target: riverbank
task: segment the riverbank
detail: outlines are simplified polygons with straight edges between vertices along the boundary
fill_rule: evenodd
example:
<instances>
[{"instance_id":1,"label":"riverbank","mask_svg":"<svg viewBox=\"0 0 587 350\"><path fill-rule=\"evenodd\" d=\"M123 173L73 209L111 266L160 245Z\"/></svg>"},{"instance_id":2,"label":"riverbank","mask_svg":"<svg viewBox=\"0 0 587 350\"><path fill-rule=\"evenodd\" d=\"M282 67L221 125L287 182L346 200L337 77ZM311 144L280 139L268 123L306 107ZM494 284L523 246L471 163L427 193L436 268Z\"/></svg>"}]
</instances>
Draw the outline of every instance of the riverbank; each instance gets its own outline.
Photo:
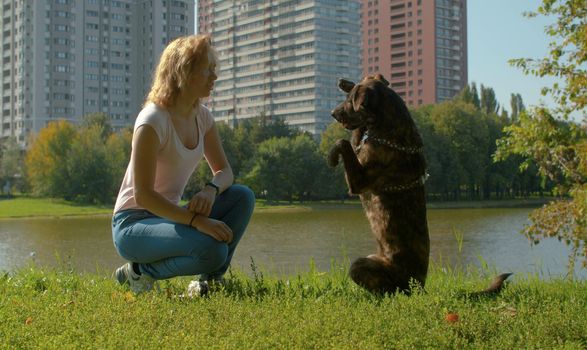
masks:
<instances>
[{"instance_id":1,"label":"riverbank","mask_svg":"<svg viewBox=\"0 0 587 350\"><path fill-rule=\"evenodd\" d=\"M238 272L231 274L227 287L212 294L207 298L186 300L179 297L190 280L179 278L161 282L161 291L136 296L106 276L89 274L79 274L66 269L47 270L32 267L0 276L0 333L3 339L0 348L38 348L51 349L74 348L130 348L153 349L195 348L218 349L361 349L406 348L481 349L552 348L580 349L587 346L587 317L587 281L549 280L516 276L497 298L467 299L465 292L480 290L492 279L481 271L443 271L437 268L431 269L425 292L419 292L409 297L403 295L378 297L369 294L349 280L347 268L335 267L328 273L310 271L285 280L255 271L250 277Z\"/></svg>"},{"instance_id":2,"label":"riverbank","mask_svg":"<svg viewBox=\"0 0 587 350\"><path fill-rule=\"evenodd\" d=\"M112 206L82 205L59 199L43 198L15 197L10 199L0 199L0 219L35 217L94 216L106 216L112 214ZM303 203L275 202L270 203L265 200L257 200L255 212L281 212L362 208L359 199L343 201L330 201L308 202ZM538 198L534 199L522 199L475 201L437 202L428 202L428 209L493 208L539 207L547 203L549 199Z\"/></svg>"}]
</instances>

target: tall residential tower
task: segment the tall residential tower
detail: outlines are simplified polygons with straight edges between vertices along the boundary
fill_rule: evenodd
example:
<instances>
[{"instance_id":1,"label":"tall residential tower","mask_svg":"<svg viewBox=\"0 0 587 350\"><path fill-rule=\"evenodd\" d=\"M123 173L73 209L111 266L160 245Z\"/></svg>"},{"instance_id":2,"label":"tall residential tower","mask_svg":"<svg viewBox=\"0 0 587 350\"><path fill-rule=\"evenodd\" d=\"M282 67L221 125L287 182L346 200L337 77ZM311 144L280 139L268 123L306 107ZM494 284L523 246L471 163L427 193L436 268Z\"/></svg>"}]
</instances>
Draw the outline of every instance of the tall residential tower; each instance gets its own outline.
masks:
<instances>
[{"instance_id":1,"label":"tall residential tower","mask_svg":"<svg viewBox=\"0 0 587 350\"><path fill-rule=\"evenodd\" d=\"M289 124L316 135L323 131L332 121L330 111L344 97L337 87L337 79L342 78L357 80L361 75L360 1L354 0L199 0L198 5L198 33L210 33L220 58L219 75L210 105L215 118L233 124L241 120L261 115L282 118Z\"/></svg>"},{"instance_id":2,"label":"tall residential tower","mask_svg":"<svg viewBox=\"0 0 587 350\"><path fill-rule=\"evenodd\" d=\"M467 33L466 0L362 0L363 46L363 74L368 75L380 72L389 80L393 89L411 106L440 102L452 98L467 85Z\"/></svg>"},{"instance_id":3,"label":"tall residential tower","mask_svg":"<svg viewBox=\"0 0 587 350\"><path fill-rule=\"evenodd\" d=\"M38 131L51 121L61 119L79 121L81 117L90 113L102 112L110 116L112 125L117 128L132 124L149 88L153 70L164 47L172 38L194 33L194 0L37 0L33 1L11 0L0 0L0 55L2 62L0 73L0 137L15 136L24 145L29 133Z\"/></svg>"}]
</instances>

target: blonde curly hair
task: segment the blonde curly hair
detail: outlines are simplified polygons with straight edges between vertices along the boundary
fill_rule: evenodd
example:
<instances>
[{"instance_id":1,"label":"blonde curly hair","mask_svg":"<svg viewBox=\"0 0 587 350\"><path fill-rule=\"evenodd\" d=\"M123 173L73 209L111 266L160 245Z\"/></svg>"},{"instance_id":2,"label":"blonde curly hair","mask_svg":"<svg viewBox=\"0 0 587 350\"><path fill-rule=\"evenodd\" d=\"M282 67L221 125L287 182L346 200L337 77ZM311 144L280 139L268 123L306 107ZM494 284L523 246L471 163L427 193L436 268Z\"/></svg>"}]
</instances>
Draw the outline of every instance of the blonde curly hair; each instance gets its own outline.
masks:
<instances>
[{"instance_id":1,"label":"blonde curly hair","mask_svg":"<svg viewBox=\"0 0 587 350\"><path fill-rule=\"evenodd\" d=\"M178 38L169 43L162 53L159 63L155 71L151 89L146 99L145 104L150 102L165 107L173 106L182 90L187 84L191 76L199 65L206 60L210 60L209 64L217 64L217 56L215 51L212 46L210 35L191 35Z\"/></svg>"}]
</instances>

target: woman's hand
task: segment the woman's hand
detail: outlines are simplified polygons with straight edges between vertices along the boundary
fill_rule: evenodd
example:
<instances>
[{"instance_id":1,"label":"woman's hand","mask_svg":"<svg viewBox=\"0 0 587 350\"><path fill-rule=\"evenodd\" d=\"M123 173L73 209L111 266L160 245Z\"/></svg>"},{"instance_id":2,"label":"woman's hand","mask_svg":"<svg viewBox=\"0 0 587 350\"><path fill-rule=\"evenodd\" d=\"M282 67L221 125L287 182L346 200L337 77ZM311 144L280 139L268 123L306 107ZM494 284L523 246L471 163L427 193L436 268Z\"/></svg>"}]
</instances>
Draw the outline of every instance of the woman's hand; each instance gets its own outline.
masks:
<instances>
[{"instance_id":1,"label":"woman's hand","mask_svg":"<svg viewBox=\"0 0 587 350\"><path fill-rule=\"evenodd\" d=\"M232 241L233 237L232 231L228 225L221 221L210 218L201 215L197 215L192 225L196 229L214 238L219 241L229 243Z\"/></svg>"},{"instance_id":2,"label":"woman's hand","mask_svg":"<svg viewBox=\"0 0 587 350\"><path fill-rule=\"evenodd\" d=\"M207 217L209 216L216 197L216 190L209 186L205 186L203 189L194 195L188 204L188 211L199 214Z\"/></svg>"}]
</instances>

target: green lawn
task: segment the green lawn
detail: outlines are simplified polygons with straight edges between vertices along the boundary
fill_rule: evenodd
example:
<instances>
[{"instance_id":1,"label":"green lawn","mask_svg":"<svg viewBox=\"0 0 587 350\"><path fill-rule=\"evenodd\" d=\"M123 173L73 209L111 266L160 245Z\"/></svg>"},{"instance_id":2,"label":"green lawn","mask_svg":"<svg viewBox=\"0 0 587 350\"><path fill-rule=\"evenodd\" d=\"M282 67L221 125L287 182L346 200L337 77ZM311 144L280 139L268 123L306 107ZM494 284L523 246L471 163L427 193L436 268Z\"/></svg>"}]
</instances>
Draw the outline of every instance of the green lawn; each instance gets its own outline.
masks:
<instances>
[{"instance_id":1,"label":"green lawn","mask_svg":"<svg viewBox=\"0 0 587 350\"><path fill-rule=\"evenodd\" d=\"M33 267L0 276L0 349L42 348L47 349L299 349L585 349L587 345L587 282L555 280L541 281L531 276L517 276L497 298L469 299L464 291L480 290L492 277L479 271L460 272L432 269L425 291L409 297L402 295L378 297L366 293L347 278L346 268L334 266L328 274L311 270L287 279L279 276L266 276L254 269L250 276L237 272L232 274L225 289L211 293L210 297L187 300L178 298L190 280L182 278L162 282L160 291L136 296L107 277L97 274L77 274L64 268L53 270ZM452 322L446 319L449 313L455 313L458 320Z\"/></svg>"},{"instance_id":2,"label":"green lawn","mask_svg":"<svg viewBox=\"0 0 587 350\"><path fill-rule=\"evenodd\" d=\"M104 206L86 205L77 204L60 199L16 197L11 199L0 199L0 219L5 218L33 217L38 216L54 216L58 217L63 216L88 215L104 215L111 214L113 209L113 205ZM304 210L318 210L322 208L334 208L355 207L359 208L360 204L358 200L339 202L314 202L300 203L296 202L292 203L285 202L273 203L268 203L264 200L256 200L256 211L281 211ZM185 200L182 204L186 204Z\"/></svg>"},{"instance_id":3,"label":"green lawn","mask_svg":"<svg viewBox=\"0 0 587 350\"><path fill-rule=\"evenodd\" d=\"M58 199L37 198L18 197L11 199L4 199L0 200L0 218L12 218L38 216L59 216L82 215L100 215L112 213L113 206L98 206L78 205L74 203Z\"/></svg>"},{"instance_id":4,"label":"green lawn","mask_svg":"<svg viewBox=\"0 0 587 350\"><path fill-rule=\"evenodd\" d=\"M107 215L112 213L113 205L102 206L82 205L60 199L17 197L10 199L0 199L0 219L5 218L12 218L42 216L54 216L58 217L62 216L85 215ZM297 202L291 203L283 201L276 203L258 199L256 203L255 211L287 211L333 209L342 208L360 208L361 205L358 199L347 200L343 202L339 201L329 201L309 202L301 203ZM430 209L443 208L478 208L501 207L518 207L525 206L536 207L546 203L544 199L517 199L513 200L472 201L448 202L431 202L427 204Z\"/></svg>"}]
</instances>

